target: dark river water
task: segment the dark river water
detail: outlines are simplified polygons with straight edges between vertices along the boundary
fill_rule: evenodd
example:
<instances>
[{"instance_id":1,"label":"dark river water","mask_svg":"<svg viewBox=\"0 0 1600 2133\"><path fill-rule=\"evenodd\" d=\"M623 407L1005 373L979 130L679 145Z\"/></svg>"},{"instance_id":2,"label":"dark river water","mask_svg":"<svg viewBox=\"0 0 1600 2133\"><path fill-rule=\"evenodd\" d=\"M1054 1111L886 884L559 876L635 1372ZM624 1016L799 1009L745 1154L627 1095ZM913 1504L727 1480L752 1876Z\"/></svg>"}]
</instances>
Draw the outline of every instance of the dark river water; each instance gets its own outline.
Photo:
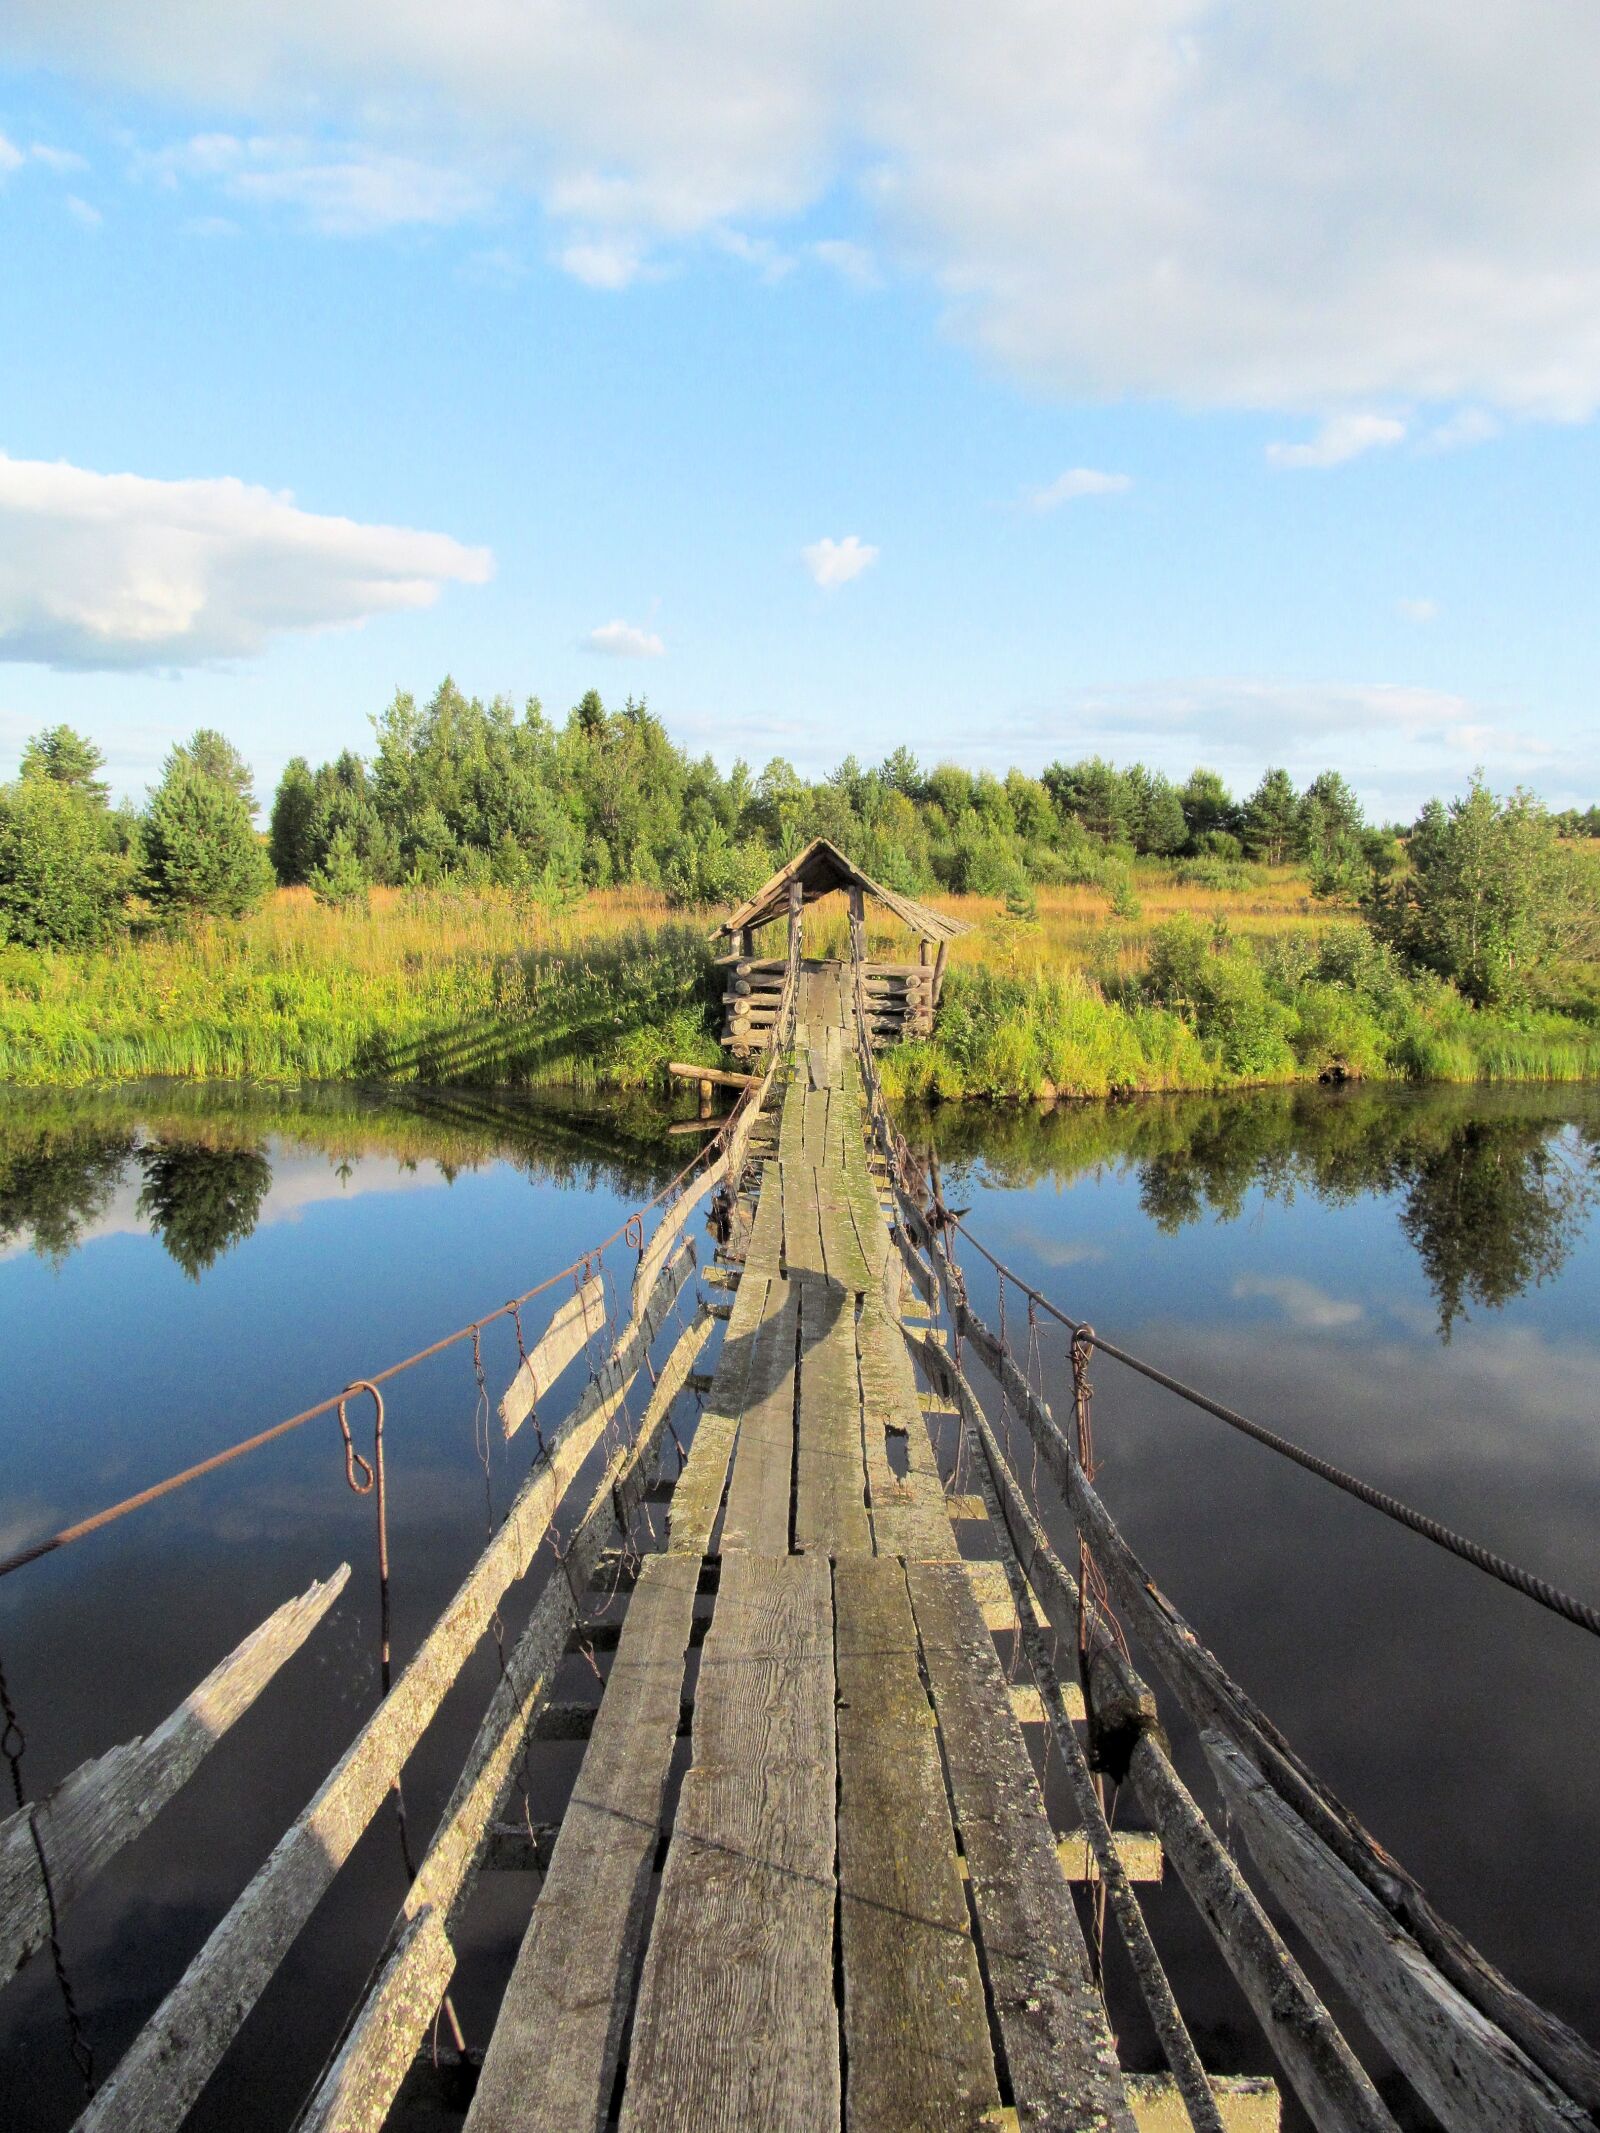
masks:
<instances>
[{"instance_id":1,"label":"dark river water","mask_svg":"<svg viewBox=\"0 0 1600 2133\"><path fill-rule=\"evenodd\" d=\"M947 1200L1018 1273L1125 1345L1592 1601L1600 1594L1599 1090L1376 1092L1353 1088L1034 1113L951 1110L906 1121L911 1140L938 1153ZM0 1555L69 1523L427 1343L578 1256L668 1178L694 1147L648 1110L577 1116L466 1095L267 1097L153 1089L109 1096L0 1097ZM1093 1407L1102 1492L1153 1575L1302 1753L1513 1980L1593 2037L1600 2031L1600 1845L1594 1826L1600 1647L1587 1636L1103 1358ZM326 1418L0 1583L0 1661L27 1740L23 1774L38 1794L91 1754L152 1728L272 1607L346 1560L354 1573L338 1606L171 1807L66 1916L63 1953L101 2067L111 2063L341 1752L378 1692L372 1504L348 1492L336 1421ZM203 2098L193 2124L254 2129L286 2124L318 2069L405 1889L394 1820L381 1813ZM395 1650L403 1662L482 1546L487 1515L470 1347L461 1345L395 1382L387 1418ZM49 1961L36 1958L0 1997L0 2123L32 2130L69 2124L80 2096ZM1176 1887L1154 1893L1151 1912L1207 2060L1218 2071L1266 2070L1261 2048ZM531 1876L486 1877L454 1994L469 2041L480 2046L532 1896ZM482 1652L407 1772L407 1805L425 1841L496 1675ZM534 1453L529 1430L507 1449L494 1429L489 1492L501 1510ZM533 1755L534 1799L558 1802L582 1750L553 1742ZM487 1390L497 1400L517 1359L504 1321L482 1339ZM1036 1369L1064 1413L1062 1340L1041 1325ZM1000 1307L993 1277L972 1257L969 1285L991 1323ZM1112 1972L1129 2061L1143 2049ZM1027 1344L1026 1306L1010 1291L1007 1327ZM613 1245L606 1263L625 1282L633 1253Z\"/></svg>"}]
</instances>

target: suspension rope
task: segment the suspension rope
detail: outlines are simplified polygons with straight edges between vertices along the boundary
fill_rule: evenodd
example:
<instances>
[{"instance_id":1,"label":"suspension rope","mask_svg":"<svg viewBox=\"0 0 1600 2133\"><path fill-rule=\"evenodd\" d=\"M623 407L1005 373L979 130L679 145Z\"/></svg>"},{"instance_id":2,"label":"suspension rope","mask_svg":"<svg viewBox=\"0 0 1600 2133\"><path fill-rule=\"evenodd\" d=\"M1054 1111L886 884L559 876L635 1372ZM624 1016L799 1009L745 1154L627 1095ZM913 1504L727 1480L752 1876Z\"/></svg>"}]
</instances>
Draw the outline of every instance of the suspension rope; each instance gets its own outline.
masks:
<instances>
[{"instance_id":1,"label":"suspension rope","mask_svg":"<svg viewBox=\"0 0 1600 2133\"><path fill-rule=\"evenodd\" d=\"M1085 1356L1093 1348L1346 1493L1578 1627L1600 1637L1600 1610L1464 1535L1209 1396L1070 1317L989 1250L943 1202L935 1164L932 1170L932 1204L926 1218L941 1249L936 1255L953 1274L948 1248L951 1232L959 1233L996 1272L1002 1294L1008 1280L1066 1329ZM890 1118L867 1033L857 968L857 1045L873 1120L901 1188L923 1198L908 1145ZM960 1313L956 1313L958 1357ZM963 1300L957 1276L957 1302Z\"/></svg>"},{"instance_id":2,"label":"suspension rope","mask_svg":"<svg viewBox=\"0 0 1600 2133\"><path fill-rule=\"evenodd\" d=\"M39 1541L0 1559L0 1578L77 1541L251 1453L323 1415L337 1411L351 1388L347 1388ZM568 1278L582 1278L607 1247L630 1233L637 1237L644 1216L662 1204L722 1144L720 1138L700 1151L640 1209L584 1255L490 1312L358 1382L375 1388L462 1342L476 1337L483 1327L507 1315L515 1316L521 1347L520 1307Z\"/></svg>"}]
</instances>

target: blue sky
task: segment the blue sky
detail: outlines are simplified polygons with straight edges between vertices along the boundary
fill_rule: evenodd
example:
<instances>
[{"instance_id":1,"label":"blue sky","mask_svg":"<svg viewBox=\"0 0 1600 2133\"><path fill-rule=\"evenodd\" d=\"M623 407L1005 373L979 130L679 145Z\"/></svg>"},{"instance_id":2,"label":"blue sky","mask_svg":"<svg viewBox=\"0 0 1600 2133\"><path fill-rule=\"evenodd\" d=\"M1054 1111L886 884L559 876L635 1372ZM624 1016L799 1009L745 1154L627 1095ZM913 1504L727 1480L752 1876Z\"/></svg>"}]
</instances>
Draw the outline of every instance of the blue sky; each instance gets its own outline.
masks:
<instances>
[{"instance_id":1,"label":"blue sky","mask_svg":"<svg viewBox=\"0 0 1600 2133\"><path fill-rule=\"evenodd\" d=\"M1168 0L925 13L899 1L800 10L692 0L671 11L563 0L370 10L351 0L149 0L12 0L0 62L0 773L36 727L63 717L96 735L132 792L196 723L221 725L271 782L287 755L357 746L396 685L426 694L441 675L564 710L586 688L646 695L677 738L726 762L783 753L809 772L908 743L924 758L1028 767L1095 749L1180 772L1203 760L1248 786L1266 762L1341 767L1383 814L1461 787L1475 763L1562 803L1594 800L1596 431L1600 376L1600 23L1579 4L1482 0L1469 32L1428 0L1353 0L1341 11Z\"/></svg>"}]
</instances>

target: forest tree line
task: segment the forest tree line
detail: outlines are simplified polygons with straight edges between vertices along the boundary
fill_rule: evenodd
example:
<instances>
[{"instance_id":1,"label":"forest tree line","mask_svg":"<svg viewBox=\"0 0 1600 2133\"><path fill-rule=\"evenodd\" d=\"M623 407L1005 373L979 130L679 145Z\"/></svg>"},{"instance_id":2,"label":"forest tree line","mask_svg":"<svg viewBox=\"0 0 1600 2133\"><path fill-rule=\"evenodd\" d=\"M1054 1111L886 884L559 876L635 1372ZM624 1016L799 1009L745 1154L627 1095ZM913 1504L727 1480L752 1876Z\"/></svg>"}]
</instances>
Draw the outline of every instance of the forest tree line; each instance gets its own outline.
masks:
<instances>
[{"instance_id":1,"label":"forest tree line","mask_svg":"<svg viewBox=\"0 0 1600 2133\"><path fill-rule=\"evenodd\" d=\"M1132 896L1131 861L1158 858L1201 887L1238 887L1245 865L1304 865L1314 893L1360 905L1372 928L1416 967L1432 968L1481 1000L1504 992L1504 975L1546 952L1589 953L1594 919L1593 867L1559 842L1600 828L1600 811L1556 819L1528 794L1498 801L1478 783L1450 808L1432 801L1409 829L1369 824L1344 776L1328 769L1299 789L1283 768L1268 768L1251 793L1237 797L1215 771L1199 767L1181 784L1138 763L1121 768L1096 757L998 776L945 763L924 770L904 746L870 769L852 756L815 782L778 757L757 772L740 760L727 771L676 746L643 702L609 710L591 690L558 725L538 704L468 698L448 678L424 705L401 692L375 721L371 758L348 751L316 767L298 755L284 769L261 836L251 769L224 735L205 728L170 752L142 810L110 806L100 750L66 725L30 740L16 781L0 789L0 937L28 947L96 948L130 927L248 913L277 885L304 885L329 903L358 901L372 886L488 885L552 899L618 884L646 885L681 907L736 903L811 837L827 836L891 888L990 896L1023 910L1036 886L1093 883L1106 889L1113 913Z\"/></svg>"}]
</instances>

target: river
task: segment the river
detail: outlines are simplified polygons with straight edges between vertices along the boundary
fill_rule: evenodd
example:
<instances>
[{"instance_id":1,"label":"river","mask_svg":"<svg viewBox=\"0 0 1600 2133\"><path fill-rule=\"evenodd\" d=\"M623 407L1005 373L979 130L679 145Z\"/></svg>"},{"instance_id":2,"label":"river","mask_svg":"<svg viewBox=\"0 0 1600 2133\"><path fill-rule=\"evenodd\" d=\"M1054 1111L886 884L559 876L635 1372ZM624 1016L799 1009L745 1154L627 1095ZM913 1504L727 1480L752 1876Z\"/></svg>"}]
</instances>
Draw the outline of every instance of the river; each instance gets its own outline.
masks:
<instances>
[{"instance_id":1,"label":"river","mask_svg":"<svg viewBox=\"0 0 1600 2133\"><path fill-rule=\"evenodd\" d=\"M1375 1091L1352 1088L1035 1111L954 1108L905 1120L975 1235L1064 1308L1249 1414L1590 1599L1600 1593L1599 1090ZM5 1359L0 1554L30 1542L430 1341L576 1258L667 1179L693 1147L646 1106L579 1115L460 1093L270 1095L153 1088L82 1096L12 1094L0 1102L0 1331ZM1101 1490L1153 1574L1300 1750L1469 1935L1525 1989L1592 2034L1600 1973L1600 1866L1589 1759L1600 1730L1600 1657L1593 1640L1104 1358L1094 1372ZM101 2065L110 2063L329 1767L377 1692L371 1503L347 1490L337 1423L325 1416L240 1463L0 1582L0 1659L25 1732L28 1788L41 1792L87 1756L153 1726L275 1604L348 1559L353 1581L338 1607L171 1808L67 1916L63 1951ZM471 1347L461 1344L394 1384L387 1418L395 1648L404 1657L449 1595L532 1455L531 1431L482 1471ZM405 1886L393 1818L381 1814L195 2113L199 2127L284 2124L319 2065ZM68 2124L76 2095L55 1980L42 1958L0 2000L0 2099L18 2129ZM1251 2027L1170 1882L1152 1907L1207 2061L1221 2071L1264 2067ZM532 1891L504 1874L484 1881L455 1995L470 2040L480 2044ZM425 1835L495 1676L482 1653L407 1776L411 1819ZM517 1358L504 1320L482 1339L486 1386L497 1399ZM1062 1340L1041 1321L1035 1368L1064 1413ZM580 1750L550 1743L534 1755L534 1786L560 1789ZM969 1252L972 1293L992 1322L1001 1305L992 1274ZM1027 1307L1011 1288L1006 1322L1027 1346ZM606 1264L625 1281L633 1254L619 1242Z\"/></svg>"}]
</instances>

